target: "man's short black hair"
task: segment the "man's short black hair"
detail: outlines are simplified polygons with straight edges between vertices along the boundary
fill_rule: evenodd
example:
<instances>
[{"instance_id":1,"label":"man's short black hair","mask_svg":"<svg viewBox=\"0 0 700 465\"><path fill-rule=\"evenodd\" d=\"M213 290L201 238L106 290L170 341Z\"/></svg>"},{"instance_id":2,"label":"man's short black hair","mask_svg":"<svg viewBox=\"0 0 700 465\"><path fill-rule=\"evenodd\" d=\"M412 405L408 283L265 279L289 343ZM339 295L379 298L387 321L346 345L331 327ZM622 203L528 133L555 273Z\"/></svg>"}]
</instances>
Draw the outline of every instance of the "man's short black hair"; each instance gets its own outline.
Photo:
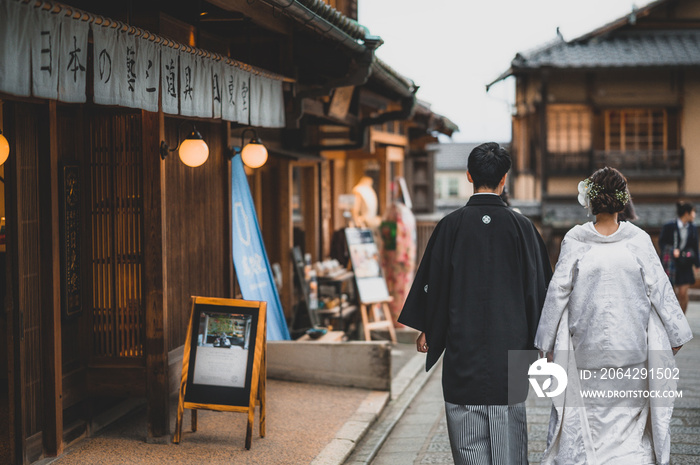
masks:
<instances>
[{"instance_id":1,"label":"man's short black hair","mask_svg":"<svg viewBox=\"0 0 700 465\"><path fill-rule=\"evenodd\" d=\"M691 212L695 210L695 208L693 204L688 202L682 201L678 201L676 205L677 207L677 214L679 218L686 214Z\"/></svg>"},{"instance_id":2,"label":"man's short black hair","mask_svg":"<svg viewBox=\"0 0 700 465\"><path fill-rule=\"evenodd\" d=\"M511 167L511 158L507 151L494 142L488 142L480 145L474 148L470 154L468 160L468 170L471 176L475 191L481 187L486 187L490 189L495 189L498 185L503 177Z\"/></svg>"}]
</instances>

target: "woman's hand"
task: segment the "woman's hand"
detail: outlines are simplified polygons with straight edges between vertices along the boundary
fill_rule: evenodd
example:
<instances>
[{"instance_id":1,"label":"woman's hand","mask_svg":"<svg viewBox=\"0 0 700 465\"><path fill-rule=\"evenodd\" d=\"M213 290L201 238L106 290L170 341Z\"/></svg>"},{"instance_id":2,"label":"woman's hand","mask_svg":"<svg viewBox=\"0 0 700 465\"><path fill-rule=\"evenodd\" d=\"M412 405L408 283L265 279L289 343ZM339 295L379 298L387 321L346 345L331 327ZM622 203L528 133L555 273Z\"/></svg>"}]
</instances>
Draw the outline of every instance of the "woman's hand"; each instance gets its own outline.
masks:
<instances>
[{"instance_id":1,"label":"woman's hand","mask_svg":"<svg viewBox=\"0 0 700 465\"><path fill-rule=\"evenodd\" d=\"M426 340L426 336L424 332L421 332L416 341L417 350L418 352L427 353L428 349L427 341Z\"/></svg>"},{"instance_id":2,"label":"woman's hand","mask_svg":"<svg viewBox=\"0 0 700 465\"><path fill-rule=\"evenodd\" d=\"M675 249L674 248L673 253L674 258L678 258L680 255L680 251L679 249Z\"/></svg>"}]
</instances>

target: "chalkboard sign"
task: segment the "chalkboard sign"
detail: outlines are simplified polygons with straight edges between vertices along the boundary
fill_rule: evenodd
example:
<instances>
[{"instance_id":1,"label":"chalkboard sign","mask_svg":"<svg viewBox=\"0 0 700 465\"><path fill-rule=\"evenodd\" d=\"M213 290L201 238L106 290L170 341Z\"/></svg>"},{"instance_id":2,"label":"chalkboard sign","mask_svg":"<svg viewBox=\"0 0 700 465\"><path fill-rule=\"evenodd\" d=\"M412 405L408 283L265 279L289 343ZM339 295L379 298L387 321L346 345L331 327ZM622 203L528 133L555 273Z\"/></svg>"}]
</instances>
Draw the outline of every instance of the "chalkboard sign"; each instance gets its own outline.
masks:
<instances>
[{"instance_id":1,"label":"chalkboard sign","mask_svg":"<svg viewBox=\"0 0 700 465\"><path fill-rule=\"evenodd\" d=\"M264 436L265 412L264 408L266 368L265 358L266 350L266 303L236 299L193 297L187 339L185 343L176 430L174 442L180 443L183 409L193 409L193 431L196 431L196 409L249 413L248 429L246 437L246 448L250 450L255 406L260 403L260 433Z\"/></svg>"},{"instance_id":2,"label":"chalkboard sign","mask_svg":"<svg viewBox=\"0 0 700 465\"><path fill-rule=\"evenodd\" d=\"M360 301L366 303L382 302L390 299L387 285L380 266L378 250L371 230L362 228L346 228L345 231L350 257L355 275Z\"/></svg>"}]
</instances>

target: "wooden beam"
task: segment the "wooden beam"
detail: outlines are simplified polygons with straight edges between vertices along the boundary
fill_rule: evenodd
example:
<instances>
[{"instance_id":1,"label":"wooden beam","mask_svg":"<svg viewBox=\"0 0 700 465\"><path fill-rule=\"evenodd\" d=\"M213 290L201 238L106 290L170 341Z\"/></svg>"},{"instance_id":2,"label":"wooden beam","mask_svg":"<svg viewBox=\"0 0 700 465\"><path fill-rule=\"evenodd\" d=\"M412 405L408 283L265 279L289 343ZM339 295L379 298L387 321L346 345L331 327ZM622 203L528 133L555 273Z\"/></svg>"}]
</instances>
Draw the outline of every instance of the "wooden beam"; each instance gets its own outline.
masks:
<instances>
[{"instance_id":1,"label":"wooden beam","mask_svg":"<svg viewBox=\"0 0 700 465\"><path fill-rule=\"evenodd\" d=\"M39 170L40 193L39 198L42 224L40 242L42 260L41 277L42 327L43 403L44 424L43 429L43 438L45 454L49 456L56 456L62 453L63 445L62 361L61 326L61 290L59 220L59 199L64 197L58 187L59 171L58 161L59 157L57 110L56 101L50 101L48 105L48 115L41 115L48 118L48 137L47 144L40 147L40 153L47 153L48 163L40 163Z\"/></svg>"},{"instance_id":2,"label":"wooden beam","mask_svg":"<svg viewBox=\"0 0 700 465\"><path fill-rule=\"evenodd\" d=\"M243 2L231 0L208 0L209 3L227 11L241 13L245 16L251 18L254 23L268 30L285 35L290 35L292 31L291 21L282 15L275 15L273 9L269 6L261 2Z\"/></svg>"},{"instance_id":3,"label":"wooden beam","mask_svg":"<svg viewBox=\"0 0 700 465\"><path fill-rule=\"evenodd\" d=\"M159 143L166 137L163 112L155 113L142 111L143 190L144 226L144 273L145 341L147 415L148 430L147 440L164 437L170 433L169 391L167 329L167 308L164 296L166 277L166 257L164 253L164 235L163 231L164 213L165 172L164 164L159 155Z\"/></svg>"},{"instance_id":4,"label":"wooden beam","mask_svg":"<svg viewBox=\"0 0 700 465\"><path fill-rule=\"evenodd\" d=\"M286 317L291 318L293 314L294 294L293 290L294 286L293 264L291 258L291 250L293 246L293 237L292 196L293 192L292 171L292 166L289 160L280 160L278 167L278 186L279 186L277 203L279 207L279 211L278 215L279 221L279 233L278 237L279 245L279 255L280 265L282 269L284 283L280 297L282 306Z\"/></svg>"},{"instance_id":5,"label":"wooden beam","mask_svg":"<svg viewBox=\"0 0 700 465\"><path fill-rule=\"evenodd\" d=\"M408 147L409 143L408 139L405 135L391 133L383 131L378 131L372 128L370 130L370 142L371 146L374 144L379 143L404 147Z\"/></svg>"}]
</instances>

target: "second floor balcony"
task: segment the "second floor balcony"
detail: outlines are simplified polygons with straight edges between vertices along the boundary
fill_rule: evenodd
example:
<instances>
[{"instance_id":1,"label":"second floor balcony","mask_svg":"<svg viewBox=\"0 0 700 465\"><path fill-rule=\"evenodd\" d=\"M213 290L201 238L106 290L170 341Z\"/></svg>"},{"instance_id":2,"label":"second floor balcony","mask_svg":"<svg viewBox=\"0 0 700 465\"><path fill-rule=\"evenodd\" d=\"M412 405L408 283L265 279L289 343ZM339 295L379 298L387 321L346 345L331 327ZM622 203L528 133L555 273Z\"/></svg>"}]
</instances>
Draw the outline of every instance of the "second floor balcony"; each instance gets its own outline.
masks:
<instances>
[{"instance_id":1,"label":"second floor balcony","mask_svg":"<svg viewBox=\"0 0 700 465\"><path fill-rule=\"evenodd\" d=\"M683 177L684 161L684 153L682 148L677 150L637 150L615 151L593 150L584 152L564 153L554 153L550 152L545 155L544 167L546 176L588 176L595 170L607 166L613 167L619 170L628 178L667 179L679 179Z\"/></svg>"}]
</instances>

